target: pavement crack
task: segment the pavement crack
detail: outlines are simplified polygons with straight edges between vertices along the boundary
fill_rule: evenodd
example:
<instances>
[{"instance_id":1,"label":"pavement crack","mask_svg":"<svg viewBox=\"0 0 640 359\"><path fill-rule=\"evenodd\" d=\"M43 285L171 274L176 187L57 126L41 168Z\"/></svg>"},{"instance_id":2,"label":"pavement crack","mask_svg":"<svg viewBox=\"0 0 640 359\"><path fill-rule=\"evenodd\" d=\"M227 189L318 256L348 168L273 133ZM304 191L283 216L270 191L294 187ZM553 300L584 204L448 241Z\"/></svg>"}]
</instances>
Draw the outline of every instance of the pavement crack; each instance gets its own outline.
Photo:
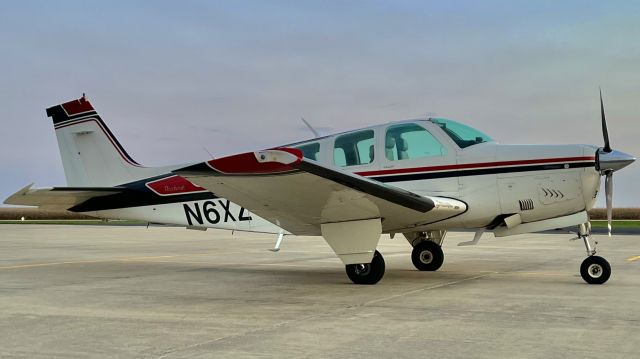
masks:
<instances>
[{"instance_id":1,"label":"pavement crack","mask_svg":"<svg viewBox=\"0 0 640 359\"><path fill-rule=\"evenodd\" d=\"M447 282L425 287L419 288L412 290L399 293L385 297L372 300L363 303L359 305L355 305L350 307L362 307L386 301L393 299L410 295L430 290L437 289L450 286L469 281L480 279L495 274L499 274L499 272L490 272L484 274L452 281Z\"/></svg>"},{"instance_id":2,"label":"pavement crack","mask_svg":"<svg viewBox=\"0 0 640 359\"><path fill-rule=\"evenodd\" d=\"M265 326L242 332L219 337L171 350L167 350L154 358L158 359L165 358L182 351L193 349L225 340L243 337L255 333L271 331L287 325L305 321L325 316L347 309L348 308L341 308L330 313L321 313L303 317L293 320L285 321L271 325Z\"/></svg>"}]
</instances>

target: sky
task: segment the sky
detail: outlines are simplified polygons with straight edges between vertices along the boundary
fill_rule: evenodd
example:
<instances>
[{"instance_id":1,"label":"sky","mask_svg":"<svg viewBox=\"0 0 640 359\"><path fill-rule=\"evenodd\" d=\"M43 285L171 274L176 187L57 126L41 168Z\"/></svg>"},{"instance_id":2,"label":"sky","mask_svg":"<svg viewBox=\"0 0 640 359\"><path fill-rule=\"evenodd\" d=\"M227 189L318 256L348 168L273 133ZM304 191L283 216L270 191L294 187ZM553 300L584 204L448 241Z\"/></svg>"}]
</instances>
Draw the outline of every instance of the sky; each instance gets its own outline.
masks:
<instances>
[{"instance_id":1,"label":"sky","mask_svg":"<svg viewBox=\"0 0 640 359\"><path fill-rule=\"evenodd\" d=\"M603 144L600 122L598 86L603 88L612 148L640 156L640 1L182 1L12 1L0 5L0 200L33 181L36 187L65 186L65 180L52 124L45 114L45 108L86 95L133 158L147 166L194 162L220 156L272 147L313 137L300 120L302 116L324 134L392 121L434 115L455 119L482 130L501 143L572 143ZM640 166L639 162L615 174L614 207L640 207Z\"/></svg>"}]
</instances>

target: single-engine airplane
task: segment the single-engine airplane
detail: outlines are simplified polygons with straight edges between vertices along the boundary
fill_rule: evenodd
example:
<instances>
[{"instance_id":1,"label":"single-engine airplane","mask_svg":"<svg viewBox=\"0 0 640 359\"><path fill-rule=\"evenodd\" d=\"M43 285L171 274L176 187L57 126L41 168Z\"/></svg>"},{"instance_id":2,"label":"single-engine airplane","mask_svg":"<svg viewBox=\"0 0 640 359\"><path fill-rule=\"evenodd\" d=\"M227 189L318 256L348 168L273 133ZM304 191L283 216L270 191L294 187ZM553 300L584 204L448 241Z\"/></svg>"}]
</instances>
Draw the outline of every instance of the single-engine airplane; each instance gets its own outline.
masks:
<instances>
[{"instance_id":1,"label":"single-engine airplane","mask_svg":"<svg viewBox=\"0 0 640 359\"><path fill-rule=\"evenodd\" d=\"M595 245L590 242L591 229L587 212L596 202L601 176L605 176L605 186L609 234L611 230L613 174L636 160L633 156L611 149L602 97L600 92L601 120L605 146L581 145L500 145L483 133L463 124L443 118L426 118L388 123L294 143L274 148L214 159L205 162L163 167L144 167L132 159L85 97L48 108L45 112L53 121L68 187L34 188L29 185L6 199L5 203L68 210L106 219L125 219L184 226L191 229L217 228L278 234L275 250L279 249L283 234L322 236L345 265L348 277L356 284L376 284L383 276L386 268L383 256L376 250L381 234L402 234L413 247L411 259L418 271L436 271L443 265L444 256L441 246L448 229L474 229L474 239L461 245L476 244L485 230L492 231L498 237L576 226L578 237L584 241L587 255L580 268L583 279L589 284L603 284L610 278L611 267L605 259L596 255Z\"/></svg>"}]
</instances>

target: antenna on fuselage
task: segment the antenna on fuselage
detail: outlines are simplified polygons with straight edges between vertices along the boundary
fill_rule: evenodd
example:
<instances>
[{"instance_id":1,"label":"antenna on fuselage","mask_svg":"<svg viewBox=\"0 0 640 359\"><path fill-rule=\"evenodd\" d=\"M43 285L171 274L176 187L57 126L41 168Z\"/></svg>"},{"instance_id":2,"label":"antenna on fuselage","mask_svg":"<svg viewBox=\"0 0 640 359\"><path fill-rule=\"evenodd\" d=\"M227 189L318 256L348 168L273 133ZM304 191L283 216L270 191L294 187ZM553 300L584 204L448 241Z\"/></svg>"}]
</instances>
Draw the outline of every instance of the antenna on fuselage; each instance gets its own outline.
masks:
<instances>
[{"instance_id":1,"label":"antenna on fuselage","mask_svg":"<svg viewBox=\"0 0 640 359\"><path fill-rule=\"evenodd\" d=\"M301 117L302 122L303 122L314 135L315 139L316 138L320 137L320 134L303 118L305 117Z\"/></svg>"},{"instance_id":2,"label":"antenna on fuselage","mask_svg":"<svg viewBox=\"0 0 640 359\"><path fill-rule=\"evenodd\" d=\"M203 146L203 150L204 149L206 153L208 153L211 158L211 159L215 159L215 156L212 155L207 148Z\"/></svg>"}]
</instances>

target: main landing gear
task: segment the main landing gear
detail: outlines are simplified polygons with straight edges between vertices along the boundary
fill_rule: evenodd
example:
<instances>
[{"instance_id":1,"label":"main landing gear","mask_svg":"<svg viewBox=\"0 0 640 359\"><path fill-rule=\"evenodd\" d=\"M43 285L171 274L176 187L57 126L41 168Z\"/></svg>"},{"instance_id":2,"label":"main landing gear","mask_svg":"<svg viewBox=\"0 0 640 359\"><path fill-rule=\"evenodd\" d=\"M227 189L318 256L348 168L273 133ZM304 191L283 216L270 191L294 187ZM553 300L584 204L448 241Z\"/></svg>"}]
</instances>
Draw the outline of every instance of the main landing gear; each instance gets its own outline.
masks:
<instances>
[{"instance_id":1,"label":"main landing gear","mask_svg":"<svg viewBox=\"0 0 640 359\"><path fill-rule=\"evenodd\" d=\"M441 247L447 231L442 230L440 231L419 232L407 233L404 234L408 241L413 247L411 257L413 265L420 271L436 271L441 267L444 261L444 254Z\"/></svg>"},{"instance_id":2,"label":"main landing gear","mask_svg":"<svg viewBox=\"0 0 640 359\"><path fill-rule=\"evenodd\" d=\"M412 250L411 258L414 266L421 271L436 271L441 267L444 261L444 254L440 245L428 240L421 241Z\"/></svg>"},{"instance_id":3,"label":"main landing gear","mask_svg":"<svg viewBox=\"0 0 640 359\"><path fill-rule=\"evenodd\" d=\"M371 263L355 264L350 264L345 266L346 272L349 278L356 284L365 284L370 285L375 284L381 280L384 275L385 269L385 263L382 255L376 250Z\"/></svg>"},{"instance_id":4,"label":"main landing gear","mask_svg":"<svg viewBox=\"0 0 640 359\"><path fill-rule=\"evenodd\" d=\"M611 267L607 260L599 256L596 256L596 250L595 246L597 242L592 246L590 242L590 223L580 224L578 237L583 239L586 249L588 257L583 261L580 267L580 273L584 281L589 284L603 284L611 277Z\"/></svg>"}]
</instances>

